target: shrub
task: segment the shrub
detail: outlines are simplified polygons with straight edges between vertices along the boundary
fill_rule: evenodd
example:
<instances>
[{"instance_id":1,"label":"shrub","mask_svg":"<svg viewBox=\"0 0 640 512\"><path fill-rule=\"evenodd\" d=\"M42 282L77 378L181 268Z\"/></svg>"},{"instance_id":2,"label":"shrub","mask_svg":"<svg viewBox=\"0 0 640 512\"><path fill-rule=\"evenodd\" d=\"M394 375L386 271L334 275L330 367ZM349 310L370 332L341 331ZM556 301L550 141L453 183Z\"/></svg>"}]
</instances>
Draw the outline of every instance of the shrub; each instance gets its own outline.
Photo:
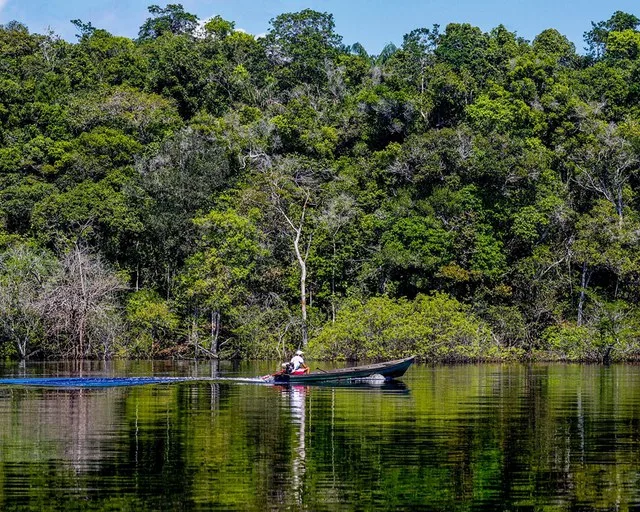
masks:
<instances>
[{"instance_id":1,"label":"shrub","mask_svg":"<svg viewBox=\"0 0 640 512\"><path fill-rule=\"evenodd\" d=\"M459 361L477 359L487 350L491 338L488 326L471 314L468 307L443 292L432 295L419 295L412 301L402 298L375 297L362 302L352 301L344 305L339 312L335 323L327 324L311 342L309 347L311 355L321 358L356 360L361 359L388 359L412 355L431 360Z\"/></svg>"}]
</instances>

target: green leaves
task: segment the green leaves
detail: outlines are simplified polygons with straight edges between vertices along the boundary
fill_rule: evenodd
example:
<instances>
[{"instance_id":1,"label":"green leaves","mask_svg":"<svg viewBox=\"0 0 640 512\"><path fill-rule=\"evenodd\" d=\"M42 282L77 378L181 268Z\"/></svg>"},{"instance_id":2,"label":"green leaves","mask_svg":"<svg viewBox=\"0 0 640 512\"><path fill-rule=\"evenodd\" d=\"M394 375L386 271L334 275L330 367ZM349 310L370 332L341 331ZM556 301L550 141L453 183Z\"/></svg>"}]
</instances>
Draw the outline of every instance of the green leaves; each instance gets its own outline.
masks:
<instances>
[{"instance_id":1,"label":"green leaves","mask_svg":"<svg viewBox=\"0 0 640 512\"><path fill-rule=\"evenodd\" d=\"M617 32L623 32L628 30L633 31L640 25L640 19L634 15L620 11L616 11L609 20L596 23L592 22L592 29L584 34L584 38L589 46L590 54L591 58L601 58L605 53L610 34Z\"/></svg>"},{"instance_id":2,"label":"green leaves","mask_svg":"<svg viewBox=\"0 0 640 512\"><path fill-rule=\"evenodd\" d=\"M543 126L543 116L529 107L524 101L515 98L505 90L495 87L488 94L482 95L471 105L467 107L466 111L472 125L478 130L484 133L494 130L499 133L519 133L525 136L534 136L539 133Z\"/></svg>"},{"instance_id":3,"label":"green leaves","mask_svg":"<svg viewBox=\"0 0 640 512\"><path fill-rule=\"evenodd\" d=\"M489 331L484 324L468 312L463 305L445 294L436 294L432 296L419 295L412 301L401 299L396 300L385 297L374 297L362 303L355 301L347 302L339 312L335 323L326 325L322 331L310 344L310 350L317 355L329 354L332 358L353 360L364 359L390 359L414 354L428 360L468 361L480 356L489 343Z\"/></svg>"},{"instance_id":4,"label":"green leaves","mask_svg":"<svg viewBox=\"0 0 640 512\"><path fill-rule=\"evenodd\" d=\"M147 8L152 17L147 19L140 29L139 34L139 41L142 42L155 39L164 34L170 34L177 35L193 33L198 23L198 17L190 13L186 12L181 4L168 4L164 9L156 5L152 5Z\"/></svg>"},{"instance_id":5,"label":"green leaves","mask_svg":"<svg viewBox=\"0 0 640 512\"><path fill-rule=\"evenodd\" d=\"M439 222L427 217L414 217L397 220L383 235L382 239L381 256L392 265L406 270L413 269L419 269L423 272L432 272L451 258L451 252L452 240L450 235Z\"/></svg>"},{"instance_id":6,"label":"green leaves","mask_svg":"<svg viewBox=\"0 0 640 512\"><path fill-rule=\"evenodd\" d=\"M87 245L116 268L127 270L136 293L124 292L120 306L128 304L129 327L140 341L139 347L108 346L143 356L218 349L225 355L266 356L285 352L333 321L340 331L323 330L321 347L340 357L384 357L411 350L438 358L507 357L544 349L555 355L603 354L602 347L634 347L631 332L639 312L640 152L640 46L637 17L620 11L585 34L593 55L579 56L571 42L554 29L544 30L530 43L500 25L486 32L467 23L410 30L399 49L391 45L375 57L359 44L343 46L332 15L307 9L274 17L264 39L236 30L234 22L216 16L196 30L197 18L178 4L151 7L136 42L74 19L80 40L72 45L51 34L32 34L18 22L0 26L0 243L26 239L64 255L69 249ZM484 319L462 323L469 306ZM76 328L54 335L58 347L69 347L63 338ZM119 315L112 303L98 324ZM581 346L572 327L592 338ZM419 315L440 317L437 327ZM483 344L489 327L495 344Z\"/></svg>"},{"instance_id":7,"label":"green leaves","mask_svg":"<svg viewBox=\"0 0 640 512\"><path fill-rule=\"evenodd\" d=\"M268 58L274 65L276 75L280 83L281 88L290 88L300 83L306 83L322 85L326 84L325 60L331 60L338 55L342 37L334 32L334 23L332 14L318 12L310 9L306 9L300 12L282 14L271 20L272 28L264 39L265 48Z\"/></svg>"},{"instance_id":8,"label":"green leaves","mask_svg":"<svg viewBox=\"0 0 640 512\"><path fill-rule=\"evenodd\" d=\"M179 318L176 313L171 310L169 304L155 292L151 290L141 290L131 294L126 305L126 319L131 335L131 342L126 348L125 354L148 358L162 356L162 351L173 346L179 334L178 329L180 325Z\"/></svg>"}]
</instances>

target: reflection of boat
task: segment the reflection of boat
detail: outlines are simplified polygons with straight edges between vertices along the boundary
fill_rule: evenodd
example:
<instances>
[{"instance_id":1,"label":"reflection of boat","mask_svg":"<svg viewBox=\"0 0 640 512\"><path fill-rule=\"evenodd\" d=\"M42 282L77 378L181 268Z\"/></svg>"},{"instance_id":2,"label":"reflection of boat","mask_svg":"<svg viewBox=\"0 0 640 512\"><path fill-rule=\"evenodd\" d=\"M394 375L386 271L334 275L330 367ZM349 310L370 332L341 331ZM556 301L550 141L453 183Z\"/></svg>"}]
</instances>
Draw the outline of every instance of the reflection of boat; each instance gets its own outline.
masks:
<instances>
[{"instance_id":1,"label":"reflection of boat","mask_svg":"<svg viewBox=\"0 0 640 512\"><path fill-rule=\"evenodd\" d=\"M351 380L318 381L303 383L275 382L275 386L285 391L293 389L307 389L312 386L315 388L320 388L324 387L333 389L339 388L356 391L377 392L404 395L408 395L410 391L406 384L399 380L391 380L373 381L365 379L355 379Z\"/></svg>"},{"instance_id":2,"label":"reflection of boat","mask_svg":"<svg viewBox=\"0 0 640 512\"><path fill-rule=\"evenodd\" d=\"M397 378L402 376L414 361L415 355L408 358L397 360L361 366L343 368L326 371L320 370L305 374L300 375L278 374L274 375L274 379L275 383L294 383L298 384L307 383L324 383L370 379L388 380Z\"/></svg>"},{"instance_id":3,"label":"reflection of boat","mask_svg":"<svg viewBox=\"0 0 640 512\"><path fill-rule=\"evenodd\" d=\"M390 392L397 392L400 394L406 394L410 391L405 383L401 381L392 379L379 381L373 381L365 379L354 379L347 381L334 381L322 382L322 381L310 383L308 385L319 386L329 386L333 388L346 388L352 390L358 390ZM296 383L296 386L301 385Z\"/></svg>"}]
</instances>

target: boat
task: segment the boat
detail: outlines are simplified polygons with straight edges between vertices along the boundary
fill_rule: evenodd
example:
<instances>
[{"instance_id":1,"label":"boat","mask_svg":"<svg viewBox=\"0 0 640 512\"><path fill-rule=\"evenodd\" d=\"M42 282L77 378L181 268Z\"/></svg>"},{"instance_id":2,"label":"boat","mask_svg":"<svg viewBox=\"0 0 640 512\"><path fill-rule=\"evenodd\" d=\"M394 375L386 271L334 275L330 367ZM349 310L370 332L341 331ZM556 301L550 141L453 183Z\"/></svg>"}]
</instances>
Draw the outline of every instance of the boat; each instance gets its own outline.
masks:
<instances>
[{"instance_id":1,"label":"boat","mask_svg":"<svg viewBox=\"0 0 640 512\"><path fill-rule=\"evenodd\" d=\"M305 374L296 374L278 373L273 375L274 383L280 384L284 383L293 384L339 382L378 378L386 380L390 380L401 377L407 370L415 360L415 355L407 358L361 366L349 367L325 371L323 370L318 370Z\"/></svg>"}]
</instances>

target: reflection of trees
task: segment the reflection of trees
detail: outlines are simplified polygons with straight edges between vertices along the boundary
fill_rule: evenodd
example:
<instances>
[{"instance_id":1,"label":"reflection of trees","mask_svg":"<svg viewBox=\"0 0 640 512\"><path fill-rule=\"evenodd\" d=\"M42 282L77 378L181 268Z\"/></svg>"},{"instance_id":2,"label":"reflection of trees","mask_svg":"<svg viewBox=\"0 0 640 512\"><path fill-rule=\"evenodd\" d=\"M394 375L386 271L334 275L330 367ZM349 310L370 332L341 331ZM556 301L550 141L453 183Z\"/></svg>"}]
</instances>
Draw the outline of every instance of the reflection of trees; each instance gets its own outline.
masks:
<instances>
[{"instance_id":1,"label":"reflection of trees","mask_svg":"<svg viewBox=\"0 0 640 512\"><path fill-rule=\"evenodd\" d=\"M16 450L2 450L3 462L20 462L24 446L31 446L36 460L61 459L71 464L79 473L92 462L99 462L109 457L109 453L101 444L99 434L112 426L116 414L118 401L122 399L123 389L112 389L99 392L79 389L71 390L39 390L11 389L2 399L3 407L9 409L0 414L0 442L5 447L15 447Z\"/></svg>"},{"instance_id":2,"label":"reflection of trees","mask_svg":"<svg viewBox=\"0 0 640 512\"><path fill-rule=\"evenodd\" d=\"M48 390L0 388L0 509L4 510L19 488L25 508L46 509L71 497L87 499L99 507L152 509L191 508L237 510L294 509L301 510L331 509L357 503L361 509L429 509L529 507L627 508L639 498L636 481L640 465L640 371L632 367L563 366L559 365L505 366L485 365L418 369L408 379L409 392L348 388L283 388L205 382L96 390ZM199 370L208 375L210 366Z\"/></svg>"},{"instance_id":3,"label":"reflection of trees","mask_svg":"<svg viewBox=\"0 0 640 512\"><path fill-rule=\"evenodd\" d=\"M10 389L0 392L0 497L0 510L10 510L15 504L15 489L20 489L21 502L29 502L34 509L47 510L53 507L54 499L61 489L75 499L85 499L87 495L87 476L112 460L114 453L104 441L103 432L111 430L118 415L118 403L122 398L123 390L115 389L97 393L86 390L38 390Z\"/></svg>"}]
</instances>

